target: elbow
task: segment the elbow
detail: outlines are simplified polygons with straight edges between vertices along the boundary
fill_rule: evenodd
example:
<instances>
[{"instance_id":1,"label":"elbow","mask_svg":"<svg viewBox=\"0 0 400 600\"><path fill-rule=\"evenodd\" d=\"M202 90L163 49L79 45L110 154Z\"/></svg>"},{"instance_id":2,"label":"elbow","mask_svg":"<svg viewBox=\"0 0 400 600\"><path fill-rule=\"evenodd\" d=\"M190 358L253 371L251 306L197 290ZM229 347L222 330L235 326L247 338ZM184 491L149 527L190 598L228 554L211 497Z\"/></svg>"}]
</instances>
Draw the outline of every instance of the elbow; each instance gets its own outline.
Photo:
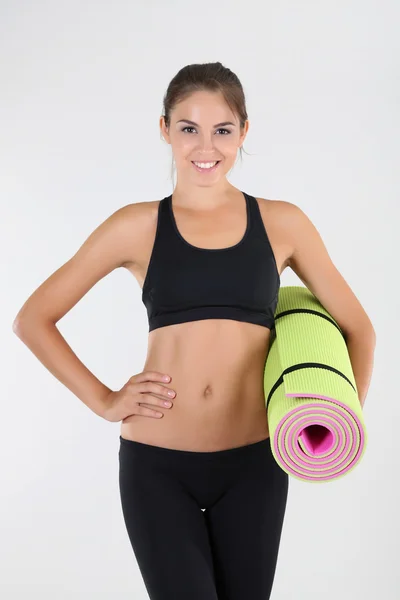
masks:
<instances>
[{"instance_id":1,"label":"elbow","mask_svg":"<svg viewBox=\"0 0 400 600\"><path fill-rule=\"evenodd\" d=\"M21 328L21 319L18 313L13 322L12 323L12 331L18 336Z\"/></svg>"},{"instance_id":2,"label":"elbow","mask_svg":"<svg viewBox=\"0 0 400 600\"><path fill-rule=\"evenodd\" d=\"M26 328L26 324L28 320L32 320L27 316L27 302L20 309L14 319L12 323L12 331L20 338L22 334L22 330Z\"/></svg>"},{"instance_id":3,"label":"elbow","mask_svg":"<svg viewBox=\"0 0 400 600\"><path fill-rule=\"evenodd\" d=\"M374 348L376 344L376 333L374 328L371 323L365 325L345 332L345 337L346 341L352 338L356 338L364 340L369 340L373 344Z\"/></svg>"},{"instance_id":4,"label":"elbow","mask_svg":"<svg viewBox=\"0 0 400 600\"><path fill-rule=\"evenodd\" d=\"M29 315L25 313L22 315L20 311L15 318L12 324L12 330L21 340L25 338L28 334L30 332L37 329L37 325L41 322L37 315L33 315L31 312Z\"/></svg>"},{"instance_id":5,"label":"elbow","mask_svg":"<svg viewBox=\"0 0 400 600\"><path fill-rule=\"evenodd\" d=\"M17 315L12 324L12 329L13 333L17 335L17 337L22 338L23 336L23 332L25 331L26 327L26 323Z\"/></svg>"}]
</instances>

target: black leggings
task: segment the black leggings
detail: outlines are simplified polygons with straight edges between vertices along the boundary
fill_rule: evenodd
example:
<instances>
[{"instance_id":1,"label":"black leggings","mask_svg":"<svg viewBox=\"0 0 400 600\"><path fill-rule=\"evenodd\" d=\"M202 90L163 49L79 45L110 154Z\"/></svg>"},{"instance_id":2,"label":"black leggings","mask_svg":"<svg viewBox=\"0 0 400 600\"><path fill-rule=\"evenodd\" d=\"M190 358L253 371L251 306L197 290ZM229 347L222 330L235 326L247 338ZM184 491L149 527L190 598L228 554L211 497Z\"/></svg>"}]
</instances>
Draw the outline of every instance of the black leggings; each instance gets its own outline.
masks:
<instances>
[{"instance_id":1,"label":"black leggings","mask_svg":"<svg viewBox=\"0 0 400 600\"><path fill-rule=\"evenodd\" d=\"M149 596L151 600L269 600L275 573L288 492L288 476L275 461L271 451L270 438L248 445L214 452L198 452L166 448L128 440L120 436L119 463L119 482L123 514L130 541Z\"/></svg>"}]
</instances>

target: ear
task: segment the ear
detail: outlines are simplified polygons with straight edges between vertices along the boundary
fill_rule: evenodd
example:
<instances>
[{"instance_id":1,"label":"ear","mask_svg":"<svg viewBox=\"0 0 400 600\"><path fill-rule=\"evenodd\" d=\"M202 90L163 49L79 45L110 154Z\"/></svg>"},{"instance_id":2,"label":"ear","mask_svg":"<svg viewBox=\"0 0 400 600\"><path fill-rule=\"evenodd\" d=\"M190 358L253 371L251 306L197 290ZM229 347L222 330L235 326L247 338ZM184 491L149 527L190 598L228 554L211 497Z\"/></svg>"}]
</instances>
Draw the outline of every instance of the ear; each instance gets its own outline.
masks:
<instances>
[{"instance_id":1,"label":"ear","mask_svg":"<svg viewBox=\"0 0 400 600\"><path fill-rule=\"evenodd\" d=\"M162 135L167 143L170 144L170 138L168 132L168 130L165 124L165 119L163 115L160 118L159 125L160 123L160 128Z\"/></svg>"},{"instance_id":2,"label":"ear","mask_svg":"<svg viewBox=\"0 0 400 600\"><path fill-rule=\"evenodd\" d=\"M240 134L239 147L241 147L242 146L246 137L249 127L249 120L246 120L245 124L242 131L241 136Z\"/></svg>"}]
</instances>

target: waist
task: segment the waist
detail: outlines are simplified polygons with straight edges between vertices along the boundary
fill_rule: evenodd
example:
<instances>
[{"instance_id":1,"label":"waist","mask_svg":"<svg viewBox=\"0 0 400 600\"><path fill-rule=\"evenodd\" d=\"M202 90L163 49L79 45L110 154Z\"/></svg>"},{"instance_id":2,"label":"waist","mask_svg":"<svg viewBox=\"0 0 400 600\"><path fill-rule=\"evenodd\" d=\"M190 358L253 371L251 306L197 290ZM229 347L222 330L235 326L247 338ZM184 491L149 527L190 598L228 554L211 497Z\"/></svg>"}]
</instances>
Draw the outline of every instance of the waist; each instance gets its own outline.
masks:
<instances>
[{"instance_id":1,"label":"waist","mask_svg":"<svg viewBox=\"0 0 400 600\"><path fill-rule=\"evenodd\" d=\"M156 370L164 372L172 377L171 385L179 384L188 393L190 388L199 390L212 385L218 391L226 390L228 385L245 385L246 379L250 384L258 376L262 376L268 351L270 336L270 329L255 324L226 319L207 319L176 324L159 328L149 333L147 356L143 370Z\"/></svg>"},{"instance_id":2,"label":"waist","mask_svg":"<svg viewBox=\"0 0 400 600\"><path fill-rule=\"evenodd\" d=\"M245 387L237 388L233 394L226 391L220 395L215 390L206 396L194 393L192 388L190 395L185 395L181 386L170 409L156 408L163 412L163 417L159 419L136 415L127 418L121 425L121 437L166 448L203 452L216 451L245 445L257 442L268 437L269 433L267 414L264 396L257 391L253 394L244 392ZM143 406L154 409L154 405L142 403Z\"/></svg>"},{"instance_id":3,"label":"waist","mask_svg":"<svg viewBox=\"0 0 400 600\"><path fill-rule=\"evenodd\" d=\"M183 324L159 329L151 333L148 354L143 371L157 371L171 376L171 381L164 386L176 392L171 409L162 409L164 416L160 419L138 416L129 417L122 425L121 435L126 438L173 448L205 450L219 449L249 443L263 439L268 435L267 418L263 385L263 377L269 339L268 329L246 323L210 320ZM151 404L143 404L149 408L155 409Z\"/></svg>"}]
</instances>

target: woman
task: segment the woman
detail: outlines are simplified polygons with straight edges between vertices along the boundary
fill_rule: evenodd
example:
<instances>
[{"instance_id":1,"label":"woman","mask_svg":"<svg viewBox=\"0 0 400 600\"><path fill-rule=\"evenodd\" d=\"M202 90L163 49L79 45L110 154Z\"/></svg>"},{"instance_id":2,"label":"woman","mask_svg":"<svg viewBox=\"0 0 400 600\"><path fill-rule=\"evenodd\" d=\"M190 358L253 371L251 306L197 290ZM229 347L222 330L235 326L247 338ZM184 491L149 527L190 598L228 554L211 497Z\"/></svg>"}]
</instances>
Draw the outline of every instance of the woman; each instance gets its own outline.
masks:
<instances>
[{"instance_id":1,"label":"woman","mask_svg":"<svg viewBox=\"0 0 400 600\"><path fill-rule=\"evenodd\" d=\"M52 373L97 414L110 422L121 422L119 459L121 501L126 528L151 600L265 600L270 597L276 567L288 492L288 477L272 456L263 388L263 374L283 269L289 265L313 292L352 339L373 339L373 327L361 306L333 264L315 228L301 210L291 203L257 198L235 188L226 180L246 137L249 125L243 89L236 75L218 63L185 66L171 81L164 99L164 114L160 119L161 134L171 146L177 168L177 183L172 194L161 201L140 202L118 209L92 233L75 255L36 290L18 313L13 329ZM130 270L141 286L149 320L149 348L143 371L135 375L117 392L106 387L82 364L54 326L98 280L120 266ZM362 402L365 398L370 376L362 350L363 368L355 372ZM352 355L361 359L360 344L353 346Z\"/></svg>"}]
</instances>

